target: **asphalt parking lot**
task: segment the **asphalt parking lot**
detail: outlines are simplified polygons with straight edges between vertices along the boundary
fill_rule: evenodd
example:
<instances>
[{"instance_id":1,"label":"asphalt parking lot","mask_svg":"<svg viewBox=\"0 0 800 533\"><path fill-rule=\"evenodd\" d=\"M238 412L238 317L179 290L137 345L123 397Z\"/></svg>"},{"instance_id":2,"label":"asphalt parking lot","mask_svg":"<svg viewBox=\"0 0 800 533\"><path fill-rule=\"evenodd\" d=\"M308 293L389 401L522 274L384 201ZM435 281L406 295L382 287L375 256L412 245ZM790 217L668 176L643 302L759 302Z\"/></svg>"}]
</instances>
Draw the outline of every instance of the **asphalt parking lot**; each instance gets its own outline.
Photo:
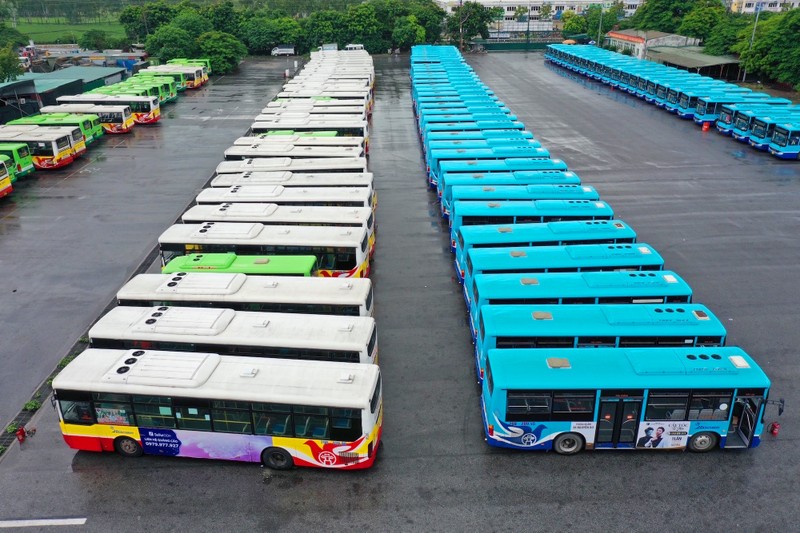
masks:
<instances>
[{"instance_id":1,"label":"asphalt parking lot","mask_svg":"<svg viewBox=\"0 0 800 533\"><path fill-rule=\"evenodd\" d=\"M664 529L745 530L792 530L796 527L798 392L796 277L798 257L800 164L784 163L621 94L544 64L541 53L469 56L477 72L555 157L563 159L609 203L694 289L695 301L707 304L728 327L729 344L743 346L772 377L774 394L788 400L779 437L766 436L760 449L705 454L598 452L569 457L502 451L486 447L483 437L466 317L435 195L427 191L409 96L408 56L376 56L376 105L372 123L370 165L379 195L377 252L373 268L385 408L384 439L378 462L372 470L348 473L313 470L267 471L257 465L149 457L129 461L113 454L75 453L63 444L49 405L38 416L39 433L21 449L15 446L0 462L0 520L31 518L85 518L88 530L271 530L463 531L472 529L542 531L567 528L589 531ZM135 138L106 143L93 159L61 175L41 175L0 207L0 273L3 277L3 320L0 419L8 418L103 309L152 248L159 233L177 217L222 158L222 154L279 87L284 59L245 64L241 74L214 80L211 86L179 102L158 129L140 130Z\"/></svg>"}]
</instances>

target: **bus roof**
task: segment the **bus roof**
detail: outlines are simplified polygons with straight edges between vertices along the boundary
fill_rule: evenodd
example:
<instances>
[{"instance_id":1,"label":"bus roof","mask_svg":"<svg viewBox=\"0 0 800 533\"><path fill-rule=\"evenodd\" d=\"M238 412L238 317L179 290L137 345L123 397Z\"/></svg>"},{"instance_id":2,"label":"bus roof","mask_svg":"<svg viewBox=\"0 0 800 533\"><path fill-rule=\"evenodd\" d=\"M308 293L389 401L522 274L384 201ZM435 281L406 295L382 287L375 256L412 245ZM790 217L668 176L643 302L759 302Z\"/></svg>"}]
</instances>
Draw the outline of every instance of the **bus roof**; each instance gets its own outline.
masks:
<instances>
[{"instance_id":1,"label":"bus roof","mask_svg":"<svg viewBox=\"0 0 800 533\"><path fill-rule=\"evenodd\" d=\"M622 296L634 296L642 298L661 296L689 296L693 293L691 287L675 273L670 271L623 272L617 271L607 272L585 272L498 274L478 274L473 278L481 299L572 298L599 296L607 297Z\"/></svg>"},{"instance_id":2,"label":"bus roof","mask_svg":"<svg viewBox=\"0 0 800 533\"><path fill-rule=\"evenodd\" d=\"M567 171L567 166L565 162L559 159L545 159L521 158L494 159L480 160L463 160L443 161L440 165L442 173L465 173L478 174L491 171L498 172L506 172L532 170L548 170Z\"/></svg>"},{"instance_id":3,"label":"bus roof","mask_svg":"<svg viewBox=\"0 0 800 533\"><path fill-rule=\"evenodd\" d=\"M326 158L294 159L286 157L274 157L270 158L254 158L237 161L223 161L216 168L216 174L256 171L317 171L362 172L367 172L367 161L365 157L342 158Z\"/></svg>"},{"instance_id":4,"label":"bus roof","mask_svg":"<svg viewBox=\"0 0 800 533\"><path fill-rule=\"evenodd\" d=\"M538 223L462 226L459 230L460 237L463 242L463 247L474 245L500 243L506 242L553 241L576 240L602 238L636 238L636 232L622 220L582 220L580 221L566 221L542 223Z\"/></svg>"},{"instance_id":5,"label":"bus roof","mask_svg":"<svg viewBox=\"0 0 800 533\"><path fill-rule=\"evenodd\" d=\"M528 390L569 389L661 389L694 388L704 390L726 388L769 388L770 380L753 359L739 347L699 347L695 348L657 348L531 349L494 349L489 351L488 360L494 386L501 389Z\"/></svg>"},{"instance_id":6,"label":"bus roof","mask_svg":"<svg viewBox=\"0 0 800 533\"><path fill-rule=\"evenodd\" d=\"M60 96L56 99L58 103L70 103L93 102L98 102L98 105L105 105L106 102L110 104L116 104L128 102L153 103L158 103L157 97L145 96L123 95L116 95L97 93L84 93L84 94Z\"/></svg>"},{"instance_id":7,"label":"bus roof","mask_svg":"<svg viewBox=\"0 0 800 533\"><path fill-rule=\"evenodd\" d=\"M211 272L216 271L244 272L248 274L269 275L288 275L309 276L316 265L317 257L312 255L296 255L288 256L238 255L230 252L228 253L194 253L176 257L169 261L161 270L165 273L177 273L189 271Z\"/></svg>"},{"instance_id":8,"label":"bus roof","mask_svg":"<svg viewBox=\"0 0 800 533\"><path fill-rule=\"evenodd\" d=\"M291 203L300 205L304 202L363 202L365 206L369 203L372 196L372 190L368 187L349 187L345 186L317 187L285 187L281 185L236 185L228 188L214 187L203 189L196 198L197 204L241 203L246 202L286 204Z\"/></svg>"},{"instance_id":9,"label":"bus roof","mask_svg":"<svg viewBox=\"0 0 800 533\"><path fill-rule=\"evenodd\" d=\"M547 149L529 144L524 145L498 146L483 148L451 148L439 149L433 148L429 149L428 154L429 159L434 162L439 161L443 164L447 161L464 160L490 160L512 158L522 158L545 159L552 161L550 158L550 153Z\"/></svg>"},{"instance_id":10,"label":"bus roof","mask_svg":"<svg viewBox=\"0 0 800 533\"><path fill-rule=\"evenodd\" d=\"M181 216L183 222L227 221L232 222L261 222L310 225L319 224L349 224L366 226L373 214L372 209L368 207L305 206L283 206L272 203L225 203L221 204L212 204L194 205Z\"/></svg>"},{"instance_id":11,"label":"bus roof","mask_svg":"<svg viewBox=\"0 0 800 533\"><path fill-rule=\"evenodd\" d=\"M96 322L89 331L89 339L144 340L209 345L222 344L231 346L285 346L291 348L329 349L333 348L360 351L369 343L376 321L371 317L235 311L221 308L118 306L111 309Z\"/></svg>"},{"instance_id":12,"label":"bus roof","mask_svg":"<svg viewBox=\"0 0 800 533\"><path fill-rule=\"evenodd\" d=\"M296 146L292 144L270 143L266 144L256 144L248 146L234 145L224 151L224 159L229 160L237 160L262 157L317 158L335 158L350 157L354 158L363 156L365 150L360 146Z\"/></svg>"},{"instance_id":13,"label":"bus roof","mask_svg":"<svg viewBox=\"0 0 800 533\"><path fill-rule=\"evenodd\" d=\"M165 396L177 395L187 397L307 405L323 405L333 407L368 409L371 396L377 384L380 371L376 365L322 361L312 361L225 356L209 353L195 353L142 350L110 350L90 348L76 357L53 380L54 390L86 390L97 392Z\"/></svg>"},{"instance_id":14,"label":"bus roof","mask_svg":"<svg viewBox=\"0 0 800 533\"><path fill-rule=\"evenodd\" d=\"M297 187L308 186L312 187L341 185L373 187L373 174L369 172L316 173L298 173L287 171L279 171L277 172L245 172L218 174L211 181L211 187L228 187L236 185L283 185L289 187Z\"/></svg>"},{"instance_id":15,"label":"bus roof","mask_svg":"<svg viewBox=\"0 0 800 533\"><path fill-rule=\"evenodd\" d=\"M726 336L725 327L705 305L680 303L682 304L643 304L637 305L621 304L533 305L484 305L481 310L485 332L498 336L560 336L564 337L632 335L637 336L672 336L677 335Z\"/></svg>"},{"instance_id":16,"label":"bus roof","mask_svg":"<svg viewBox=\"0 0 800 533\"><path fill-rule=\"evenodd\" d=\"M364 145L364 137L336 136L334 131L332 136L324 136L312 137L293 134L287 135L279 135L259 134L255 136L242 137L238 138L234 141L234 146L265 146L282 145L305 146L348 146L359 147Z\"/></svg>"},{"instance_id":17,"label":"bus roof","mask_svg":"<svg viewBox=\"0 0 800 533\"><path fill-rule=\"evenodd\" d=\"M454 217L475 216L514 216L518 217L531 216L575 216L584 215L588 217L595 216L613 217L614 212L611 206L605 202L601 201L562 199L539 199L537 200L485 201L454 200L452 210Z\"/></svg>"},{"instance_id":18,"label":"bus roof","mask_svg":"<svg viewBox=\"0 0 800 533\"><path fill-rule=\"evenodd\" d=\"M63 139L67 139L68 142L71 134L58 131L49 131L35 130L22 131L6 130L0 129L0 141L41 141L57 141Z\"/></svg>"},{"instance_id":19,"label":"bus roof","mask_svg":"<svg viewBox=\"0 0 800 533\"><path fill-rule=\"evenodd\" d=\"M460 185L452 187L451 195L453 201L466 200L534 200L570 198L592 200L599 200L599 194L594 187L588 185L572 184L534 184L530 185Z\"/></svg>"},{"instance_id":20,"label":"bus roof","mask_svg":"<svg viewBox=\"0 0 800 533\"><path fill-rule=\"evenodd\" d=\"M250 276L240 273L205 273L152 274L140 274L128 281L117 293L117 300L149 300L168 299L172 301L203 302L210 299L221 302L264 302L350 304L363 304L372 289L371 281L367 278L351 278L347 279L312 277L268 276Z\"/></svg>"},{"instance_id":21,"label":"bus roof","mask_svg":"<svg viewBox=\"0 0 800 533\"><path fill-rule=\"evenodd\" d=\"M573 172L561 170L543 170L529 170L474 172L442 172L445 189L454 189L460 186L480 186L486 188L502 185L511 186L534 186L551 185L555 186L568 185L580 185L581 181L580 177Z\"/></svg>"},{"instance_id":22,"label":"bus roof","mask_svg":"<svg viewBox=\"0 0 800 533\"><path fill-rule=\"evenodd\" d=\"M537 270L565 268L579 266L585 268L612 266L628 267L639 265L663 266L664 260L657 251L648 244L637 243L635 244L582 244L551 246L523 247L475 248L468 250L469 262L474 270L480 271L489 270Z\"/></svg>"},{"instance_id":23,"label":"bus roof","mask_svg":"<svg viewBox=\"0 0 800 533\"><path fill-rule=\"evenodd\" d=\"M197 243L255 245L263 244L278 245L305 245L309 246L360 247L366 236L367 229L354 227L310 226L285 226L279 225L269 226L259 223L217 222L208 222L201 224L176 224L170 227L160 235L158 241L160 245L175 243Z\"/></svg>"}]
</instances>

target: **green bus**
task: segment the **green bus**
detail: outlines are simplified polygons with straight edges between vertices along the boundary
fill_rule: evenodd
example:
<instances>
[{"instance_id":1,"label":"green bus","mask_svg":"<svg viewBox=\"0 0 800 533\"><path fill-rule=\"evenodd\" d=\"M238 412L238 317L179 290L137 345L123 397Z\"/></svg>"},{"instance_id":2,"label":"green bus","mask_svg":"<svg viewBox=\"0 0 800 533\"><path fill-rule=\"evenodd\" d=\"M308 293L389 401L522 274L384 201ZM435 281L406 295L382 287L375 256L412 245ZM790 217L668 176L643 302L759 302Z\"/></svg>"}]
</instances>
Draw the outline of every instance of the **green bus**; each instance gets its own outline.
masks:
<instances>
[{"instance_id":1,"label":"green bus","mask_svg":"<svg viewBox=\"0 0 800 533\"><path fill-rule=\"evenodd\" d=\"M233 253L202 253L198 254L190 254L176 257L167 263L162 269L163 273L172 274L180 272L194 272L239 273L252 275L297 276L309 277L313 275L317 261L316 256L240 256Z\"/></svg>"},{"instance_id":2,"label":"green bus","mask_svg":"<svg viewBox=\"0 0 800 533\"><path fill-rule=\"evenodd\" d=\"M148 68L139 71L137 75L147 76L168 77L172 78L174 80L178 92L182 92L187 89L189 82L187 73L183 72L178 72L160 71Z\"/></svg>"},{"instance_id":3,"label":"green bus","mask_svg":"<svg viewBox=\"0 0 800 533\"><path fill-rule=\"evenodd\" d=\"M172 102L177 99L178 93L176 81L172 77L166 76L156 76L149 74L141 74L141 73L133 76L126 81L135 84L159 84L165 97L164 103Z\"/></svg>"},{"instance_id":4,"label":"green bus","mask_svg":"<svg viewBox=\"0 0 800 533\"><path fill-rule=\"evenodd\" d=\"M211 60L206 58L189 59L185 58L176 58L167 61L167 64L183 65L188 66L199 66L203 67L204 73L205 81L208 81L208 75L212 74Z\"/></svg>"},{"instance_id":5,"label":"green bus","mask_svg":"<svg viewBox=\"0 0 800 533\"><path fill-rule=\"evenodd\" d=\"M34 171L33 157L27 143L0 142L0 155L8 157L10 161L7 164L9 173L13 182L22 177Z\"/></svg>"},{"instance_id":6,"label":"green bus","mask_svg":"<svg viewBox=\"0 0 800 533\"><path fill-rule=\"evenodd\" d=\"M19 118L8 122L7 125L30 125L53 126L67 126L79 128L87 145L88 146L105 134L102 125L99 115L91 114L53 113L55 114L42 114Z\"/></svg>"},{"instance_id":7,"label":"green bus","mask_svg":"<svg viewBox=\"0 0 800 533\"><path fill-rule=\"evenodd\" d=\"M111 86L118 94L121 92L127 94L126 91L133 89L142 89L146 90L145 96L155 97L158 98L161 104L165 103L169 95L167 90L164 89L160 83L149 81L135 81L130 79L123 82L115 84Z\"/></svg>"}]
</instances>

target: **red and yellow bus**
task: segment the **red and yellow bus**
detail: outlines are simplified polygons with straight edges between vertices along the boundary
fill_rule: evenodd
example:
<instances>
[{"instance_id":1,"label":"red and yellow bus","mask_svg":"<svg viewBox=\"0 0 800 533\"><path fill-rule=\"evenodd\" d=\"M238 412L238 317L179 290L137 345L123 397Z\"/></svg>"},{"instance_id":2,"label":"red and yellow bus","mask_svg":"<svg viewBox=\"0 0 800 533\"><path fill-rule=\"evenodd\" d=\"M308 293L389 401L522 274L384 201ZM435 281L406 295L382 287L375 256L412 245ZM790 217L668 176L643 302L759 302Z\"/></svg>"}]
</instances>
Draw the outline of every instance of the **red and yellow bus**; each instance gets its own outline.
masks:
<instances>
[{"instance_id":1,"label":"red and yellow bus","mask_svg":"<svg viewBox=\"0 0 800 533\"><path fill-rule=\"evenodd\" d=\"M99 105L126 106L130 107L133 117L135 124L152 124L158 122L161 117L159 97L124 95L113 95L94 93L83 93L85 94L59 96L56 101L60 104L90 104Z\"/></svg>"}]
</instances>

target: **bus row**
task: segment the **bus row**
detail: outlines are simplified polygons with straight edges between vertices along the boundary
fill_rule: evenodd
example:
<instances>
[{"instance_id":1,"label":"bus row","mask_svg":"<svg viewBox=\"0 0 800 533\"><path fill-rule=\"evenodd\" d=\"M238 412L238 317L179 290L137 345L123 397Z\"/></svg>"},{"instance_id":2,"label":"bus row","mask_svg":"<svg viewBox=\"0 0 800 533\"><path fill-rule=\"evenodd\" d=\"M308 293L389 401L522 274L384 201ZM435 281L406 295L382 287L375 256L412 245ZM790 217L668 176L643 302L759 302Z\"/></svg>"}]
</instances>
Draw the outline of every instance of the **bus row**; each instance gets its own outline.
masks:
<instances>
[{"instance_id":1,"label":"bus row","mask_svg":"<svg viewBox=\"0 0 800 533\"><path fill-rule=\"evenodd\" d=\"M481 387L485 439L494 446L572 454L582 450L639 448L709 450L716 447L745 448L759 444L770 381L742 349L725 347L726 329L708 308L692 301L693 289L677 273L664 269L664 260L652 246L638 242L635 230L614 216L614 210L560 161L555 160L478 78L453 47L417 46L412 51L412 95L430 184L436 186L449 222L457 276L461 280L474 344L474 364Z\"/></svg>"},{"instance_id":2,"label":"bus row","mask_svg":"<svg viewBox=\"0 0 800 533\"><path fill-rule=\"evenodd\" d=\"M800 106L794 105L791 100L776 97L720 80L646 60L641 60L593 46L553 44L548 46L545 56L547 61L627 92L665 109L685 119L692 119L705 130L715 124L718 131L782 159L800 160Z\"/></svg>"},{"instance_id":3,"label":"bus row","mask_svg":"<svg viewBox=\"0 0 800 533\"><path fill-rule=\"evenodd\" d=\"M118 305L99 318L89 331L90 346L53 381L65 440L72 448L99 451L115 451L126 456L152 454L260 462L272 468L283 469L297 465L347 469L367 468L374 462L382 431L382 398L372 284L367 276L374 237L374 185L362 155L359 167L337 172L336 157L318 156L293 159L284 154L311 148L340 147L363 148L363 137L349 137L345 145L327 142L340 136L337 130L298 132L273 129L251 139L276 150L256 159L276 165L275 169L219 172L181 219L158 238L164 266L161 274L137 274L117 292ZM359 68L372 61L366 53L349 52ZM323 164L304 167L307 160Z\"/></svg>"}]
</instances>

